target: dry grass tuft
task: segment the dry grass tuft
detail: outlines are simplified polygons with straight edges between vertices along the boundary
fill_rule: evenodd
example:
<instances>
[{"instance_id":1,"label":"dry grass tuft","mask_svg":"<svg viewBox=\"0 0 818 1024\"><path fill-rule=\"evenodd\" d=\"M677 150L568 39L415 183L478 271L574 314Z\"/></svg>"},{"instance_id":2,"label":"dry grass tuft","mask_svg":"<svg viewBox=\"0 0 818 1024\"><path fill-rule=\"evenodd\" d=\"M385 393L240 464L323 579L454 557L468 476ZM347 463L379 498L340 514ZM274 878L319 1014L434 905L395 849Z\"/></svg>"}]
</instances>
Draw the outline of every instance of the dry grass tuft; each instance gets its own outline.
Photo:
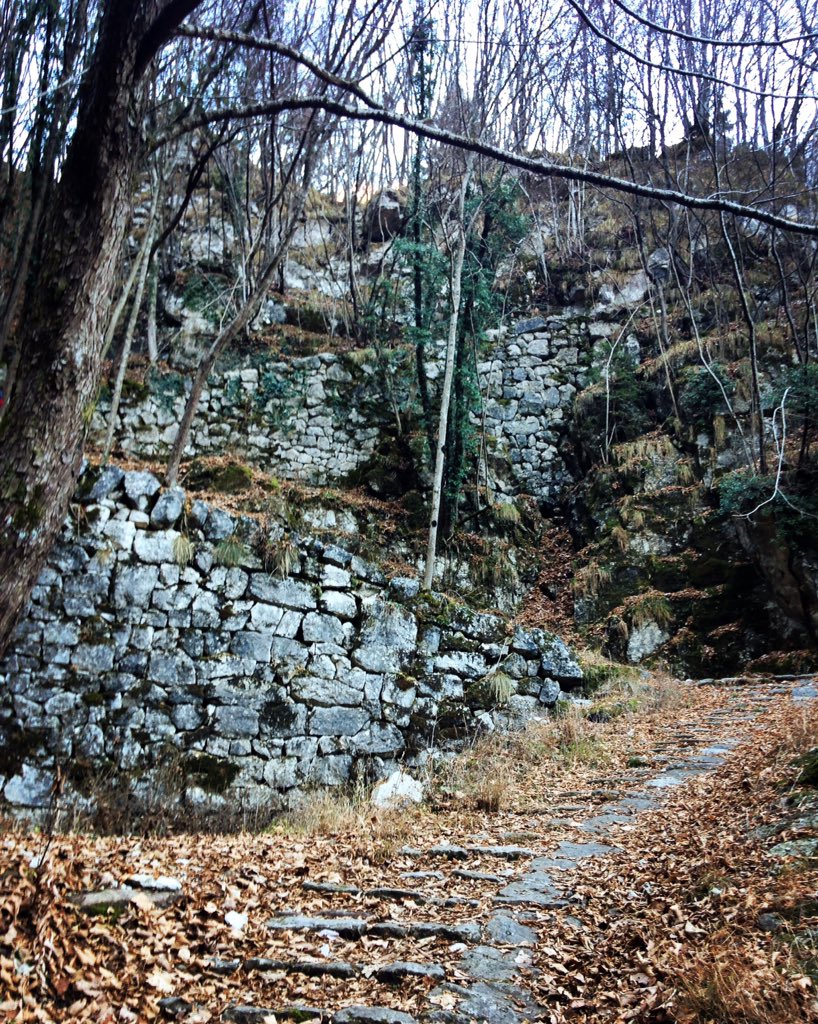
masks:
<instances>
[{"instance_id":1,"label":"dry grass tuft","mask_svg":"<svg viewBox=\"0 0 818 1024\"><path fill-rule=\"evenodd\" d=\"M577 571L571 583L571 587L576 597L596 597L601 587L610 582L611 576L610 571L602 566L597 561L593 560Z\"/></svg>"},{"instance_id":2,"label":"dry grass tuft","mask_svg":"<svg viewBox=\"0 0 818 1024\"><path fill-rule=\"evenodd\" d=\"M411 834L417 817L421 812L415 806L393 810L383 810L372 806L369 787L357 785L349 790L329 789L318 789L305 793L297 805L277 819L269 831L274 834L304 837L335 837L358 855L368 857L372 863L383 863L391 859Z\"/></svg>"},{"instance_id":3,"label":"dry grass tuft","mask_svg":"<svg viewBox=\"0 0 818 1024\"><path fill-rule=\"evenodd\" d=\"M675 1019L681 1024L788 1024L803 1020L804 1003L794 990L785 986L783 977L771 967L765 956L755 956L745 947L731 945L719 946L714 943L708 948L708 958L688 968L680 982L675 1008Z\"/></svg>"},{"instance_id":4,"label":"dry grass tuft","mask_svg":"<svg viewBox=\"0 0 818 1024\"><path fill-rule=\"evenodd\" d=\"M611 531L611 537L617 545L621 552L623 553L627 552L629 545L630 537L626 529L622 526L616 524Z\"/></svg>"}]
</instances>

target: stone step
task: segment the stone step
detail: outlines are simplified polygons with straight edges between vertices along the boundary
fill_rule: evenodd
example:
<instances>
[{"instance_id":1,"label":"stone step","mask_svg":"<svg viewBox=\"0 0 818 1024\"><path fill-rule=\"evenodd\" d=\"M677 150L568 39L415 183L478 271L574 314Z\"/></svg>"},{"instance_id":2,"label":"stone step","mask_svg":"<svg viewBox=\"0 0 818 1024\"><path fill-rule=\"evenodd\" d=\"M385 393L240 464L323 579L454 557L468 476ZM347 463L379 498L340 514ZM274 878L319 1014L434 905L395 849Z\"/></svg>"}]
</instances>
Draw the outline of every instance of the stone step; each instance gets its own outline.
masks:
<instances>
[{"instance_id":1,"label":"stone step","mask_svg":"<svg viewBox=\"0 0 818 1024\"><path fill-rule=\"evenodd\" d=\"M303 882L303 888L308 891L331 895L357 895L386 900L399 901L410 900L420 905L427 904L446 907L466 906L475 907L479 906L479 901L468 897L458 896L445 898L429 897L418 890L395 887L379 887L367 890L363 890L350 886L338 886L333 883L325 883ZM349 911L343 911L327 909L325 912L328 917L350 917ZM436 871L433 875L441 880L446 876ZM498 877L497 881L502 882L508 880ZM490 880L494 876L485 876Z\"/></svg>"},{"instance_id":2,"label":"stone step","mask_svg":"<svg viewBox=\"0 0 818 1024\"><path fill-rule=\"evenodd\" d=\"M292 931L321 933L327 931L333 932L344 938L358 940L363 934L395 938L433 938L457 942L478 942L482 933L479 923L472 921L452 923L439 922L389 921L370 922L363 918L337 917L309 917L302 915L282 915L268 921L265 926L272 931Z\"/></svg>"},{"instance_id":3,"label":"stone step","mask_svg":"<svg viewBox=\"0 0 818 1024\"><path fill-rule=\"evenodd\" d=\"M260 957L254 957L245 961L242 966L248 972L298 974L313 978L329 977L343 979L349 979L357 977L372 977L383 983L392 984L398 983L408 977L426 978L437 981L445 980L446 974L445 970L440 964L411 961L397 961L383 965L371 965L352 963L344 961L289 961Z\"/></svg>"},{"instance_id":4,"label":"stone step","mask_svg":"<svg viewBox=\"0 0 818 1024\"><path fill-rule=\"evenodd\" d=\"M272 972L281 972L291 974L299 974L314 978L329 977L345 979L353 978L360 974L362 969L357 965L341 961L288 961L259 957L254 957L245 961L243 967L247 970L267 973Z\"/></svg>"},{"instance_id":5,"label":"stone step","mask_svg":"<svg viewBox=\"0 0 818 1024\"><path fill-rule=\"evenodd\" d=\"M319 882L307 880L302 883L302 888L307 891L333 895L360 895L362 890L356 886L325 882Z\"/></svg>"},{"instance_id":6,"label":"stone step","mask_svg":"<svg viewBox=\"0 0 818 1024\"><path fill-rule=\"evenodd\" d=\"M471 871L464 869L455 869L451 872L452 876L467 880L480 881L502 884L508 882L508 878L494 874L476 871Z\"/></svg>"},{"instance_id":7,"label":"stone step","mask_svg":"<svg viewBox=\"0 0 818 1024\"><path fill-rule=\"evenodd\" d=\"M476 854L482 856L486 856L513 861L521 859L532 858L537 856L537 851L526 847L515 845L494 845L482 846L475 845L466 847L470 854Z\"/></svg>"},{"instance_id":8,"label":"stone step","mask_svg":"<svg viewBox=\"0 0 818 1024\"><path fill-rule=\"evenodd\" d=\"M311 917L303 915L294 914L280 916L266 921L266 928L275 931L299 931L316 932L331 931L344 938L353 939L359 938L368 929L368 921L362 918L342 917Z\"/></svg>"},{"instance_id":9,"label":"stone step","mask_svg":"<svg viewBox=\"0 0 818 1024\"><path fill-rule=\"evenodd\" d=\"M228 976L238 971L241 966L241 961L238 959L225 959L213 957L204 964L208 972L219 975Z\"/></svg>"},{"instance_id":10,"label":"stone step","mask_svg":"<svg viewBox=\"0 0 818 1024\"><path fill-rule=\"evenodd\" d=\"M292 1021L300 1023L307 1021L326 1021L330 1019L330 1012L320 1008L299 1004L275 1008L247 1005L231 1004L223 1011L222 1020L234 1024L267 1024L271 1021Z\"/></svg>"},{"instance_id":11,"label":"stone step","mask_svg":"<svg viewBox=\"0 0 818 1024\"><path fill-rule=\"evenodd\" d=\"M366 930L369 935L397 938L434 938L452 942L462 942L467 943L480 942L481 928L477 922L445 923L433 922L407 922L390 921L374 923Z\"/></svg>"},{"instance_id":12,"label":"stone step","mask_svg":"<svg viewBox=\"0 0 818 1024\"><path fill-rule=\"evenodd\" d=\"M378 887L365 891L366 896L392 900L411 900L418 903L425 903L429 900L425 895L416 890L387 887Z\"/></svg>"},{"instance_id":13,"label":"stone step","mask_svg":"<svg viewBox=\"0 0 818 1024\"><path fill-rule=\"evenodd\" d=\"M428 898L419 890L393 887L378 887L366 890L350 885L308 881L303 881L302 888L306 891L330 895L339 895L364 896L383 899L399 900L410 899L419 903L426 903Z\"/></svg>"},{"instance_id":14,"label":"stone step","mask_svg":"<svg viewBox=\"0 0 818 1024\"><path fill-rule=\"evenodd\" d=\"M514 860L537 857L537 852L530 848L514 845L470 845L464 846L453 844L440 844L430 848L427 852L428 856L444 858L451 860L466 860L477 855L509 860Z\"/></svg>"},{"instance_id":15,"label":"stone step","mask_svg":"<svg viewBox=\"0 0 818 1024\"><path fill-rule=\"evenodd\" d=\"M416 1018L404 1012L385 1007L352 1006L341 1010L334 1014L331 1019L331 1024L417 1024Z\"/></svg>"},{"instance_id":16,"label":"stone step","mask_svg":"<svg viewBox=\"0 0 818 1024\"><path fill-rule=\"evenodd\" d=\"M425 964L412 961L397 961L380 967L374 971L373 976L383 983L392 984L400 984L406 977L414 977L441 981L445 979L446 975L445 969L440 964Z\"/></svg>"}]
</instances>

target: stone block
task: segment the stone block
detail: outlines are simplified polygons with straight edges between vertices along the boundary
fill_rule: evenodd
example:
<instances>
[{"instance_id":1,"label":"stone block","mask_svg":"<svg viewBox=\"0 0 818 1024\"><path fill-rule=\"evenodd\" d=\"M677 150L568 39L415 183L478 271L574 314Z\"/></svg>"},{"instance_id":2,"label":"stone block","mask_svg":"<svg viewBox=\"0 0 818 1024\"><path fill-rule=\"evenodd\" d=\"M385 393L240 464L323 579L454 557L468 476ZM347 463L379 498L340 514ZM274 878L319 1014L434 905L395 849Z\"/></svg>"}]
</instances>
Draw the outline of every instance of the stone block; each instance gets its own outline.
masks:
<instances>
[{"instance_id":1,"label":"stone block","mask_svg":"<svg viewBox=\"0 0 818 1024\"><path fill-rule=\"evenodd\" d=\"M159 480L151 473L143 471L127 471L124 475L124 488L125 494L132 506L143 510L147 507L149 499L159 492L161 486Z\"/></svg>"},{"instance_id":2,"label":"stone block","mask_svg":"<svg viewBox=\"0 0 818 1024\"><path fill-rule=\"evenodd\" d=\"M369 716L367 712L359 708L345 707L319 707L314 710L310 717L309 733L314 736L353 736L362 731L369 724Z\"/></svg>"},{"instance_id":3,"label":"stone block","mask_svg":"<svg viewBox=\"0 0 818 1024\"><path fill-rule=\"evenodd\" d=\"M256 573L250 578L249 591L252 596L267 603L281 606L289 609L307 611L314 610L317 606L316 600L311 588L306 584L290 579L278 580L264 573Z\"/></svg>"},{"instance_id":4,"label":"stone block","mask_svg":"<svg viewBox=\"0 0 818 1024\"><path fill-rule=\"evenodd\" d=\"M258 662L269 663L273 636L259 632L246 631L235 634L230 645L230 652L244 658L249 658Z\"/></svg>"},{"instance_id":5,"label":"stone block","mask_svg":"<svg viewBox=\"0 0 818 1024\"><path fill-rule=\"evenodd\" d=\"M196 680L196 669L193 661L184 652L177 652L170 654L154 652L150 656L148 664L147 678L166 688L190 685L194 684Z\"/></svg>"},{"instance_id":6,"label":"stone block","mask_svg":"<svg viewBox=\"0 0 818 1024\"><path fill-rule=\"evenodd\" d=\"M356 599L351 594L335 590L323 590L319 603L322 610L331 615L346 621L353 620L357 615L358 611Z\"/></svg>"},{"instance_id":7,"label":"stone block","mask_svg":"<svg viewBox=\"0 0 818 1024\"><path fill-rule=\"evenodd\" d=\"M332 643L342 646L345 640L344 630L341 622L333 616L311 612L304 616L301 628L304 643Z\"/></svg>"},{"instance_id":8,"label":"stone block","mask_svg":"<svg viewBox=\"0 0 818 1024\"><path fill-rule=\"evenodd\" d=\"M115 647L110 644L79 644L73 651L71 658L71 665L76 671L97 674L113 670Z\"/></svg>"},{"instance_id":9,"label":"stone block","mask_svg":"<svg viewBox=\"0 0 818 1024\"><path fill-rule=\"evenodd\" d=\"M257 603L252 606L250 613L250 621L255 628L261 630L274 630L280 623L284 614L284 610L278 607L262 603Z\"/></svg>"},{"instance_id":10,"label":"stone block","mask_svg":"<svg viewBox=\"0 0 818 1024\"><path fill-rule=\"evenodd\" d=\"M169 528L174 526L181 516L184 509L185 495L183 491L177 488L173 488L160 495L155 504L151 513L150 520L152 525L159 528Z\"/></svg>"},{"instance_id":11,"label":"stone block","mask_svg":"<svg viewBox=\"0 0 818 1024\"><path fill-rule=\"evenodd\" d=\"M218 734L229 738L254 737L259 734L259 716L257 711L252 708L244 706L229 705L216 707L214 719Z\"/></svg>"}]
</instances>

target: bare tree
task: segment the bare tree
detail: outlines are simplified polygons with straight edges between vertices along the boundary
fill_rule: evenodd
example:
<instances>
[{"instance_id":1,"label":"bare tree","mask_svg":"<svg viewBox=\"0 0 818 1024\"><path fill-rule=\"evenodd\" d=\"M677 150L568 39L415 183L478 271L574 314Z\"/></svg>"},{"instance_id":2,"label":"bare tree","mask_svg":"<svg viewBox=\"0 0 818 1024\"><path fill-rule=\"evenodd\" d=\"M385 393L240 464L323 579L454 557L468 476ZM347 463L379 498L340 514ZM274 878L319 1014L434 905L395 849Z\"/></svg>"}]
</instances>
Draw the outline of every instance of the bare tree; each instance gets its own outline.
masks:
<instances>
[{"instance_id":1,"label":"bare tree","mask_svg":"<svg viewBox=\"0 0 818 1024\"><path fill-rule=\"evenodd\" d=\"M473 74L488 96L475 121L446 122L439 101L430 123L398 108L392 29L401 7L396 1L298 6L241 0L109 0L101 6L65 0L54 3L10 3L0 21L4 50L0 64L0 148L4 195L25 194L20 217L11 221L13 268L3 279L2 330L21 368L0 431L0 648L4 647L61 524L81 468L84 431L99 385L105 314L113 294L137 175L144 171L149 152L203 129L264 120L279 132L302 131L312 115L378 126L381 144L412 134L438 146L454 147L553 182L593 187L643 198L646 202L750 220L776 229L777 237L818 236L814 197L816 178L814 11L797 2L763 25L756 5L734 0L730 5L700 4L669 13L656 0L639 11L651 24L642 24L620 5L602 19L572 0L576 21L553 12L511 17L503 0L482 0L477 25L490 44ZM792 203L770 178L759 188L734 187L726 171L716 183L696 178L695 141L688 131L679 168L671 151L664 160L664 177L613 173L594 162L593 140L575 137L585 123L596 129L611 112L622 121L615 137L628 141L655 116L649 138L666 136L673 149L673 125L698 120L701 143L725 158L707 137L719 123L719 111L741 101L741 138L775 142L777 158L800 162L802 187ZM453 2L444 9L454 33L445 52L452 68L442 79L471 104L465 47L470 6ZM298 69L290 91L260 87L263 78L243 75L248 53L277 54L280 67ZM734 38L730 20L745 34L772 39L772 56L761 62L752 49L713 55L705 36ZM194 96L176 95L171 87L176 69L194 59L202 70L202 89ZM584 105L589 68L606 68L596 79L599 107ZM526 73L514 69L522 60L536 70L538 87L525 93ZM575 156L548 155L550 145L573 138ZM211 27L188 25L182 38L176 34L187 17L198 10ZM257 261L254 295L272 264ZM164 88L152 93L145 86L153 73ZM539 23L549 32L524 38L529 27ZM588 28L583 43L576 43L578 19ZM783 104L786 114L779 130L775 104ZM698 82L691 94L680 82ZM293 24L309 30L293 37Z\"/></svg>"}]
</instances>

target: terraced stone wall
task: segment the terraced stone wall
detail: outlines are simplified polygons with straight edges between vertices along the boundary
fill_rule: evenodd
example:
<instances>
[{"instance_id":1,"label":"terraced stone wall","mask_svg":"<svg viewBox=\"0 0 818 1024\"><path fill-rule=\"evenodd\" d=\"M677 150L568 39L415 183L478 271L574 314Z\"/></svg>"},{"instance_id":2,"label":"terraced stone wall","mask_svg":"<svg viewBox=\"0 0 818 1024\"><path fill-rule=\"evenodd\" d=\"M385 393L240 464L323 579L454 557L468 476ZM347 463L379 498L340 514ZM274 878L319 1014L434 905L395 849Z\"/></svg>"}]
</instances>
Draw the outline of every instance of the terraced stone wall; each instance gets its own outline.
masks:
<instances>
[{"instance_id":1,"label":"terraced stone wall","mask_svg":"<svg viewBox=\"0 0 818 1024\"><path fill-rule=\"evenodd\" d=\"M44 805L57 767L75 781L103 770L128 780L135 792L151 787L157 767L173 754L186 780L188 801L287 799L306 784L338 785L357 775L382 776L399 762L422 760L433 744L457 743L481 729L515 728L553 704L582 681L579 667L561 639L536 630L513 629L502 617L476 613L439 595L420 594L417 579L386 580L379 570L344 549L285 534L278 526L262 534L256 522L189 499L179 490L163 492L152 474L108 467L97 479L85 478L72 513L34 591L28 612L0 669L0 794L18 808ZM292 569L284 579L261 558L285 546ZM511 694L491 683L499 669L514 682Z\"/></svg>"},{"instance_id":2,"label":"terraced stone wall","mask_svg":"<svg viewBox=\"0 0 818 1024\"><path fill-rule=\"evenodd\" d=\"M337 355L328 353L271 364L253 355L231 368L214 372L202 397L186 456L193 457L230 451L280 477L324 486L341 483L370 462L382 436L393 425L395 404L406 418L413 397L413 351L398 352L387 373L372 352ZM583 386L590 354L587 320L564 312L520 322L512 329L496 333L477 369L483 407L474 413L474 422L486 435L491 477L501 489L527 493L543 500L553 500L570 480L559 450L577 390ZM151 372L143 385L130 385L123 396L116 441L127 455L143 458L163 457L171 447L184 406L189 380L177 371ZM92 424L92 437L103 438L109 410L107 396L102 396ZM432 386L442 378L445 353L441 347L426 366Z\"/></svg>"}]
</instances>

